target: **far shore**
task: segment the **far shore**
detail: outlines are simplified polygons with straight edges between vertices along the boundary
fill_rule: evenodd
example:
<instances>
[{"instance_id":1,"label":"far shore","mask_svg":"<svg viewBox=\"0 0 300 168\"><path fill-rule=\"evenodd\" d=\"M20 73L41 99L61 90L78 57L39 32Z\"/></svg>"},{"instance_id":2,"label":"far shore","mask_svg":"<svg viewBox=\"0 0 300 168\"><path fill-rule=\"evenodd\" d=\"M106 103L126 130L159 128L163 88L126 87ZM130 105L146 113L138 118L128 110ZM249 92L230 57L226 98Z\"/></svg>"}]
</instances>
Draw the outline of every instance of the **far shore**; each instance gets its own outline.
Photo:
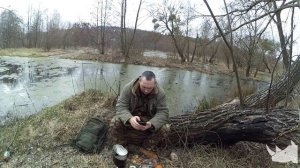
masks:
<instances>
[{"instance_id":1,"label":"far shore","mask_svg":"<svg viewBox=\"0 0 300 168\"><path fill-rule=\"evenodd\" d=\"M56 57L66 59L86 60L104 62L114 63L121 64L129 64L149 66L160 67L177 68L192 71L197 71L202 73L211 74L219 74L233 76L236 74L231 70L231 66L229 70L224 63L207 64L195 62L191 63L189 62L181 63L180 60L176 60L169 58L152 57L142 56L133 56L129 58L125 59L117 54L101 54L95 53L95 49L84 47L79 48L61 49L53 49L48 52L40 48L18 48L4 49L0 49L0 56L8 56L31 57ZM254 77L254 72L250 73L250 77L246 77L244 70L240 69L239 72L239 77L242 79L261 81L269 81L271 74L264 72L258 71L257 75L258 76Z\"/></svg>"}]
</instances>

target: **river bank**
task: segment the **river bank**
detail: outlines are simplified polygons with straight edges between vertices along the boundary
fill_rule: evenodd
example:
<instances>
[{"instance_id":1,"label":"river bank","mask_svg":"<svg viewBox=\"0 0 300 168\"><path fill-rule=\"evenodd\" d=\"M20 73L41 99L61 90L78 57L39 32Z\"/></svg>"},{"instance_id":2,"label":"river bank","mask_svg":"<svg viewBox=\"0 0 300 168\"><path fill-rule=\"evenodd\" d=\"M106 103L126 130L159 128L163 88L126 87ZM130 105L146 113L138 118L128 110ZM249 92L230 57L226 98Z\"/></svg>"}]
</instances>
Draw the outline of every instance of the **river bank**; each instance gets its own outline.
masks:
<instances>
[{"instance_id":1,"label":"river bank","mask_svg":"<svg viewBox=\"0 0 300 168\"><path fill-rule=\"evenodd\" d=\"M71 139L75 138L77 133L88 118L95 115L100 115L108 121L114 115L112 103L114 99L105 95L98 91L87 91L68 99L57 105L45 109L41 112L35 115L21 119L17 119L8 123L4 126L0 126L0 153L3 154L8 147L12 152L12 159L8 162L0 162L0 167L60 167L64 166L71 167L98 167L105 168L113 167L113 163L111 157L111 148L107 143L104 149L100 154L90 155L84 155L73 149L70 145ZM166 149L161 149L157 152L165 167L219 167L273 167L278 165L271 161L270 157L265 149L265 145L255 143L242 142L227 148L214 147L207 145L198 145L188 148L179 147L179 148L170 147ZM175 151L179 157L179 161L170 161L169 156L171 151Z\"/></svg>"}]
</instances>

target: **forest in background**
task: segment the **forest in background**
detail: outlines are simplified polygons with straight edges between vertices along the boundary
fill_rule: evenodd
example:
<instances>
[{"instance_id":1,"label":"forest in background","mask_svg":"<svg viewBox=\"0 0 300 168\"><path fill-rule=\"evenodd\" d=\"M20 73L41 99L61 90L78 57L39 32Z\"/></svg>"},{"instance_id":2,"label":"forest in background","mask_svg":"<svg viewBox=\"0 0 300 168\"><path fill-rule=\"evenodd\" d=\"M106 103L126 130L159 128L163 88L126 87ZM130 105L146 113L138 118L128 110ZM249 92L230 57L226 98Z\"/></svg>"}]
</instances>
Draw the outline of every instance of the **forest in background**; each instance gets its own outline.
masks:
<instances>
[{"instance_id":1,"label":"forest in background","mask_svg":"<svg viewBox=\"0 0 300 168\"><path fill-rule=\"evenodd\" d=\"M63 22L57 10L50 13L47 9L34 9L29 6L26 18L19 16L17 11L12 9L0 8L0 48L41 48L47 51L57 48L65 49L70 48L88 47L95 48L98 54L107 56L117 56L121 59L139 56L143 56L145 50L157 50L170 53L170 57L181 62L191 62L216 64L221 62L234 71L231 51L222 37L222 32L227 40L233 39L231 45L234 52L235 63L237 67L244 70L245 76L256 75L257 71L271 72L279 55L286 69L292 59L298 55L293 55L292 47L295 42L293 36L295 25L294 9L300 4L295 0L279 2L273 1L247 1L243 0L224 2L226 6L223 10L224 15L218 15L214 16L216 20L210 15L201 14L201 8L189 2L176 3L172 1L164 1L150 5L144 0L140 1L136 14L134 25L128 24L128 4L127 0L116 1L98 0L91 13L91 22L83 21L73 23ZM147 31L138 29L140 10L142 6L147 9L153 24L153 31ZM289 14L281 15L287 9ZM220 25L216 27L215 21Z\"/></svg>"}]
</instances>

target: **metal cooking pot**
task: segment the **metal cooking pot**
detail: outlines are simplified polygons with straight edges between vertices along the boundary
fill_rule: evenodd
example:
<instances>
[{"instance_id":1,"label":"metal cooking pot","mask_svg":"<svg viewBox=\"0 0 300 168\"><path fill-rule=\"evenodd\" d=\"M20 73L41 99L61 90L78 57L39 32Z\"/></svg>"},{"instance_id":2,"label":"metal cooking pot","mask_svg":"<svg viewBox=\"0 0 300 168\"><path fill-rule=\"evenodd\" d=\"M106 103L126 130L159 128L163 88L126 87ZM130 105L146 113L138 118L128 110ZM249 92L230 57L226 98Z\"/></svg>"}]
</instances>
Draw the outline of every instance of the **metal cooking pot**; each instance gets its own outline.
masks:
<instances>
[{"instance_id":1,"label":"metal cooking pot","mask_svg":"<svg viewBox=\"0 0 300 168\"><path fill-rule=\"evenodd\" d=\"M119 168L125 168L126 164L127 157L128 151L121 145L117 144L113 146L113 161L115 165Z\"/></svg>"}]
</instances>

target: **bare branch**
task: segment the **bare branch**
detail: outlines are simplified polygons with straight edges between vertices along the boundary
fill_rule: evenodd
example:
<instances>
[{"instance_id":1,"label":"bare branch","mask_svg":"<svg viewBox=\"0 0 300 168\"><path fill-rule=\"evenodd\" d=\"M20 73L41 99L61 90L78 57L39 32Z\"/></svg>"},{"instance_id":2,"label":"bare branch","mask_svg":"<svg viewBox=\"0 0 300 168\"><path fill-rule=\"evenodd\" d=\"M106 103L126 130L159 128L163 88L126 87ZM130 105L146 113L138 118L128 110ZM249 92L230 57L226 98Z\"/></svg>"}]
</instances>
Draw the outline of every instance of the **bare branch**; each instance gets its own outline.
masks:
<instances>
[{"instance_id":1,"label":"bare branch","mask_svg":"<svg viewBox=\"0 0 300 168\"><path fill-rule=\"evenodd\" d=\"M129 56L129 52L132 46L133 42L136 32L138 20L141 6L142 2L142 0L140 0L138 10L136 16L135 25L133 34L128 47L126 53L125 57L128 57Z\"/></svg>"},{"instance_id":2,"label":"bare branch","mask_svg":"<svg viewBox=\"0 0 300 168\"><path fill-rule=\"evenodd\" d=\"M243 101L239 79L239 77L235 61L233 53L232 42L233 42L232 35L231 33L231 46L229 43L226 38L213 13L213 12L210 7L208 3L207 4L207 0L204 0L205 3L209 11L210 12L213 19L225 43L229 49L231 54L232 62L233 60L233 65L236 77L239 93L240 103L241 107L243 107L244 106ZM231 28L230 19L228 14L228 18L230 31L232 34ZM226 11L228 11L227 8L225 0L224 0L225 8L226 6Z\"/></svg>"}]
</instances>

